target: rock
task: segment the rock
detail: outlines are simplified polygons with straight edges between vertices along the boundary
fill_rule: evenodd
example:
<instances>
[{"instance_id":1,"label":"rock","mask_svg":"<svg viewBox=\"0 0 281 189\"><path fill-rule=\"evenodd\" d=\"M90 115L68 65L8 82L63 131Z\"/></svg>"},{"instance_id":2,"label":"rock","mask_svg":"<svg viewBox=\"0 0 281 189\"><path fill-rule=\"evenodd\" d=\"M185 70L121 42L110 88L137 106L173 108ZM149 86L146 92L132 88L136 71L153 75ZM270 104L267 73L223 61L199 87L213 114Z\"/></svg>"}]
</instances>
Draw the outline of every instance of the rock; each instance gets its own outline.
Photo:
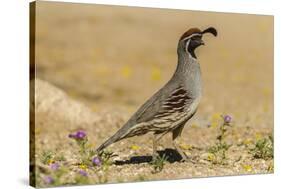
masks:
<instances>
[{"instance_id":1,"label":"rock","mask_svg":"<svg viewBox=\"0 0 281 189\"><path fill-rule=\"evenodd\" d=\"M88 125L101 119L85 105L75 100L70 97L62 90L47 82L37 78L30 82L31 88L35 85L35 102L34 104L35 108L31 107L35 112L35 116L42 114L48 118L52 120L57 120L57 119L66 121L72 125Z\"/></svg>"}]
</instances>

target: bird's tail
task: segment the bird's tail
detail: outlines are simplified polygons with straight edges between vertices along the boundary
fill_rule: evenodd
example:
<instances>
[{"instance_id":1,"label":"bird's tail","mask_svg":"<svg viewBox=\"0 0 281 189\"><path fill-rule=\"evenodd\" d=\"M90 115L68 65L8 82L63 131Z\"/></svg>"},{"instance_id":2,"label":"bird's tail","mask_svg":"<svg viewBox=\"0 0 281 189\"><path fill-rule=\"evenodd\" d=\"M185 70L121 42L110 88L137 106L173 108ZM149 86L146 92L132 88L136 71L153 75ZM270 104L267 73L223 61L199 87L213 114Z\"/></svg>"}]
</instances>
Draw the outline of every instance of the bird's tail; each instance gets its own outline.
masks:
<instances>
[{"instance_id":1,"label":"bird's tail","mask_svg":"<svg viewBox=\"0 0 281 189\"><path fill-rule=\"evenodd\" d=\"M122 139L123 133L124 135L123 129L121 129L114 134L114 135L107 140L101 145L96 149L96 152L100 152L101 151L105 148L114 143Z\"/></svg>"}]
</instances>

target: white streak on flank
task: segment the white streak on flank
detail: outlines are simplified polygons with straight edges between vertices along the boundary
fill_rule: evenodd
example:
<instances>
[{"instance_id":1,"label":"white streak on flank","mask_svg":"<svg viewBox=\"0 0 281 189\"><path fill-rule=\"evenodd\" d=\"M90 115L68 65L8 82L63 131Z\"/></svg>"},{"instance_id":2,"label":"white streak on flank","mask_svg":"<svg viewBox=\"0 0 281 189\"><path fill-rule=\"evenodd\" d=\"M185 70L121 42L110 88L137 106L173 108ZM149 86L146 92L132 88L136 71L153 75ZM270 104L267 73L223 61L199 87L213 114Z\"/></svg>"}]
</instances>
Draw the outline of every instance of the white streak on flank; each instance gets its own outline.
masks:
<instances>
[{"instance_id":1,"label":"white streak on flank","mask_svg":"<svg viewBox=\"0 0 281 189\"><path fill-rule=\"evenodd\" d=\"M173 94L181 90L185 90L181 85L180 87L176 88L173 92L172 94Z\"/></svg>"},{"instance_id":2,"label":"white streak on flank","mask_svg":"<svg viewBox=\"0 0 281 189\"><path fill-rule=\"evenodd\" d=\"M167 101L172 100L179 97L186 97L186 94L178 94L180 95L176 95L170 96L167 100Z\"/></svg>"},{"instance_id":3,"label":"white streak on flank","mask_svg":"<svg viewBox=\"0 0 281 189\"><path fill-rule=\"evenodd\" d=\"M181 102L186 100L183 98L182 98L180 99L179 100L174 102L168 101L164 103L164 107L165 105L168 106L172 106L169 104L176 104L183 103Z\"/></svg>"}]
</instances>

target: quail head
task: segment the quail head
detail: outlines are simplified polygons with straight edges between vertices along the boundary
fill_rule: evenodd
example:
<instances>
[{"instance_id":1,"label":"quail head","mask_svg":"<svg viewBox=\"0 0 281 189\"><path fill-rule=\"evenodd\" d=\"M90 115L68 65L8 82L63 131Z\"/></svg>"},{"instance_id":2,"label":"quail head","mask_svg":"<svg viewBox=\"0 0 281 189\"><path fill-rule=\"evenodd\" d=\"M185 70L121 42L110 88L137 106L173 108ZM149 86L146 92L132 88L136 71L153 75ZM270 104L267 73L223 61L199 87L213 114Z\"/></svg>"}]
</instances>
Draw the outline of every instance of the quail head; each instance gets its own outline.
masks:
<instances>
[{"instance_id":1,"label":"quail head","mask_svg":"<svg viewBox=\"0 0 281 189\"><path fill-rule=\"evenodd\" d=\"M185 161L187 157L186 154L179 148L177 140L181 134L182 130L186 123L195 113L198 107L200 100L202 91L201 80L201 72L199 63L198 63L195 51L199 46L204 45L202 38L205 33L210 33L217 37L217 32L215 28L210 27L202 31L197 28L191 28L182 35L179 40L177 49L178 61L176 69L172 77L164 86L142 105L122 127L111 137L102 144L96 151L99 152L111 144L126 138L143 135L149 132L153 132L153 157L155 158L157 154L157 144L161 137L170 132L172 133L172 138L174 146Z\"/></svg>"}]
</instances>

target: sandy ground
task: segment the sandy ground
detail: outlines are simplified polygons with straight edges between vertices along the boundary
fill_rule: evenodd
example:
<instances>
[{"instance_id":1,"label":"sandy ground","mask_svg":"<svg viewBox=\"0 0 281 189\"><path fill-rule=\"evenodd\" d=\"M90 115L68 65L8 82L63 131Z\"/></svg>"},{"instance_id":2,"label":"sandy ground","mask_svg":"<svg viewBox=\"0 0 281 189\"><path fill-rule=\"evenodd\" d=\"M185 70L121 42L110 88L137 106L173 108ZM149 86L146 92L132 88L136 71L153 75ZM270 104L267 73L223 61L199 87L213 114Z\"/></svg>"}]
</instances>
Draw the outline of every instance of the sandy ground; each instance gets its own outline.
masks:
<instances>
[{"instance_id":1,"label":"sandy ground","mask_svg":"<svg viewBox=\"0 0 281 189\"><path fill-rule=\"evenodd\" d=\"M178 153L174 151L171 142L171 136L168 135L161 140L159 150L160 155L165 154L168 158L162 171L155 173L153 167L150 163L152 150L152 139L150 135L146 135L141 137L134 137L114 144L109 148L116 156L112 158L112 164L108 167L106 171L98 171L90 167L84 168L89 175L89 184L141 181L150 180L192 178L198 177L269 173L273 173L273 159L264 159L254 158L251 151L254 147L257 140L272 134L272 128L252 126L247 122L243 125L238 124L236 120L233 120L232 125L226 133L226 137L224 141L232 146L226 152L226 157L225 161L217 161L213 159L208 149L216 144L219 131L219 125L221 122L216 114L209 120L201 120L197 118L198 125L194 124L187 126L183 133L181 147L190 158L187 162L182 162ZM79 149L74 140L69 138L68 134L78 130L82 130L86 131L89 142L89 148L94 148L118 129L128 119L130 115L123 112L118 113L106 112L94 113L86 106L70 98L67 94L46 82L40 80L36 80L36 131L36 162L38 167L46 167L46 170L53 163L58 163L63 167L67 167L66 177L59 178L60 182L55 185L68 184L84 184L74 180L75 175L81 167L79 164L80 160ZM50 172L38 170L38 185L43 186L48 186L41 180ZM52 152L52 158L44 165L42 159L44 152ZM207 127L204 123L208 122L213 126ZM101 175L104 180L100 181L97 175ZM63 160L56 159L62 156Z\"/></svg>"},{"instance_id":2,"label":"sandy ground","mask_svg":"<svg viewBox=\"0 0 281 189\"><path fill-rule=\"evenodd\" d=\"M108 183L150 180L187 178L262 173L273 173L273 159L255 159L250 151L258 140L273 134L273 18L268 16L245 15L169 10L116 7L40 2L37 7L36 26L36 78L42 79L36 82L36 99L35 103L36 123L36 155L38 166L43 166L41 160L42 154L47 151L64 156L64 160L59 162L70 169L59 184L72 184L73 176L78 168L76 164L79 158L77 154L78 149L74 141L68 138L69 133L82 129L87 133L90 147L94 149L123 125L140 105L162 86L173 74L176 64L176 47L179 36L189 28L195 26L203 29L209 26L216 27L219 34L217 38L207 36L204 40L207 45L198 50L197 55L201 65L204 87L204 94L197 113L187 124L182 135L182 144L186 152L194 162L180 162L177 154L173 149L169 134L161 140L160 153L165 153L169 158L162 171L153 174L153 167L150 163L152 148L151 135L136 137L121 141L109 147L109 150L118 155L112 159L113 163L105 173L88 169L90 183L101 183L96 177L100 174ZM225 142L232 145L226 152L226 163L221 164L214 163L207 149L216 144L216 138L219 132L220 114L232 115L232 127L227 130ZM47 173L38 170L38 184L44 186L42 179Z\"/></svg>"}]
</instances>

